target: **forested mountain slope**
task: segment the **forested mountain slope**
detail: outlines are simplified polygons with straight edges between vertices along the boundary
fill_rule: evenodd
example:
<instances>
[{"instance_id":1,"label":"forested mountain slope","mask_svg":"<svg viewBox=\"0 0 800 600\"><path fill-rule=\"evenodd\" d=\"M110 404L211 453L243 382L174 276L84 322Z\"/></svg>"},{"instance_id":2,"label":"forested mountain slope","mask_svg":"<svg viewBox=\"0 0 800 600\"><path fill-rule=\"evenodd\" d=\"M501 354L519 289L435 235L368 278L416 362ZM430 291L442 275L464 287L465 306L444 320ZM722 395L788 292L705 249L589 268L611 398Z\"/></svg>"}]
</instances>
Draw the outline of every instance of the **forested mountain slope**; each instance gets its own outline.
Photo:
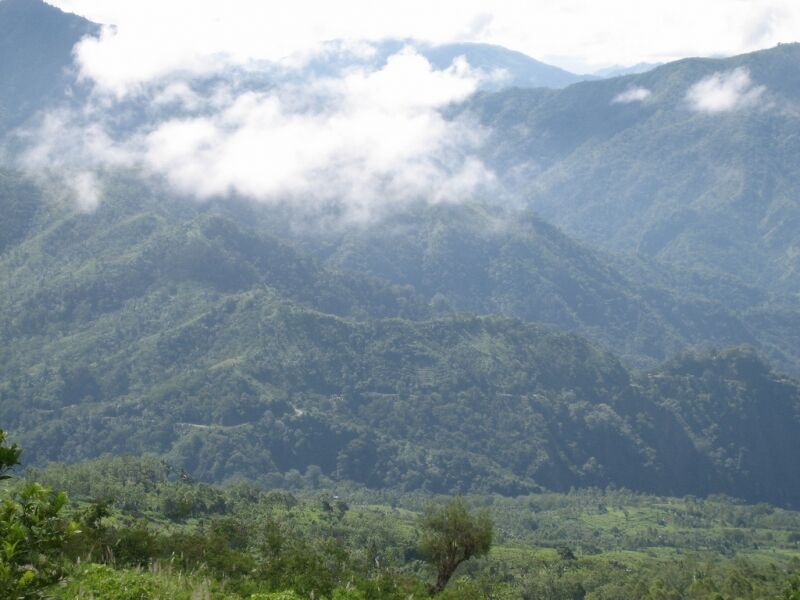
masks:
<instances>
[{"instance_id":1,"label":"forested mountain slope","mask_svg":"<svg viewBox=\"0 0 800 600\"><path fill-rule=\"evenodd\" d=\"M293 470L384 487L454 492L476 490L516 493L537 489L609 484L674 494L720 492L795 505L800 489L785 461L798 451L798 384L775 375L756 358L742 351L691 360L707 366L686 368L677 363L643 377L629 371L611 355L574 335L508 318L453 316L409 287L332 268L271 237L257 233L211 207L179 202L164 204L124 178L109 182L109 200L89 214L39 198L23 181L7 173L4 200L11 214L34 205L10 230L0 262L3 283L0 418L26 446L30 461L83 459L105 453L161 453L205 479L220 480L239 475L274 482ZM552 230L532 223L550 241L561 239ZM530 261L545 271L549 261L532 254Z\"/></svg>"},{"instance_id":2,"label":"forested mountain slope","mask_svg":"<svg viewBox=\"0 0 800 600\"><path fill-rule=\"evenodd\" d=\"M786 370L797 374L800 363L796 342L784 326L800 316L797 305L789 300L781 301L756 286L743 283L739 278L705 271L683 271L657 261L601 252L571 239L527 210L499 210L476 205L417 207L366 227L355 226L323 236L296 236L333 267L372 274L399 284L409 284L430 301L462 311L513 316L530 321L545 322L579 333L606 346L635 364L650 365L686 348L746 344L754 346Z\"/></svg>"},{"instance_id":3,"label":"forested mountain slope","mask_svg":"<svg viewBox=\"0 0 800 600\"><path fill-rule=\"evenodd\" d=\"M798 173L800 109L800 44L784 44L772 49L726 59L689 59L670 63L643 74L573 85L564 90L511 90L478 96L470 108L492 132L485 155L541 216L585 240L613 249L655 256L682 268L702 268L729 274L768 289L791 294L800 291L797 248L800 217L800 177Z\"/></svg>"},{"instance_id":4,"label":"forested mountain slope","mask_svg":"<svg viewBox=\"0 0 800 600\"><path fill-rule=\"evenodd\" d=\"M783 371L800 372L796 270L796 77L797 45L723 61L683 60L642 75L552 89L481 94L449 114L471 110L491 132L485 157L507 189L524 194L508 207L495 198L431 206L424 200L356 225L319 214L298 230L282 204L262 205L227 197L196 203L134 167L93 171L103 195L96 209L77 209L73 191L29 166L24 176L7 163L0 169L0 421L23 444L31 463L153 451L208 481L244 476L271 486L324 477L381 488L519 493L540 489L614 485L667 494L726 494L800 506L800 482L793 461L800 449L799 383L777 373L752 350L711 351L709 347L747 344ZM0 1L0 24L18 44L0 48L8 77L0 79L1 128L17 124L58 95L70 69L72 44L94 26L33 0ZM693 109L687 91L708 76L724 86L732 76L744 104L713 112ZM567 236L571 232L619 253L600 252ZM254 74L261 86L270 74Z\"/></svg>"}]
</instances>

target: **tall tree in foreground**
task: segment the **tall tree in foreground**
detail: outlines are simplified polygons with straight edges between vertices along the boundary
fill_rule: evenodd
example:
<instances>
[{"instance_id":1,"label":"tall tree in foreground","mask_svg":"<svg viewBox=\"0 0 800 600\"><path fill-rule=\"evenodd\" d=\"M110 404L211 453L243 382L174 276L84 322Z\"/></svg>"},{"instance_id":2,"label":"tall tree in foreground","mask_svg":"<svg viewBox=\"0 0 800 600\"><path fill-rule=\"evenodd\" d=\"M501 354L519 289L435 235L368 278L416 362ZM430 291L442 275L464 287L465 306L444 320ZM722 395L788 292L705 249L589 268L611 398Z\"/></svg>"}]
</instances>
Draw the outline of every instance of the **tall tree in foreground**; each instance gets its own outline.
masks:
<instances>
[{"instance_id":1,"label":"tall tree in foreground","mask_svg":"<svg viewBox=\"0 0 800 600\"><path fill-rule=\"evenodd\" d=\"M429 589L432 595L440 593L444 589L459 565L472 557L485 555L490 550L493 538L493 522L486 510L473 514L469 511L464 500L456 497L443 505L429 505L422 518L422 538L420 544L420 552L437 568L437 580Z\"/></svg>"}]
</instances>

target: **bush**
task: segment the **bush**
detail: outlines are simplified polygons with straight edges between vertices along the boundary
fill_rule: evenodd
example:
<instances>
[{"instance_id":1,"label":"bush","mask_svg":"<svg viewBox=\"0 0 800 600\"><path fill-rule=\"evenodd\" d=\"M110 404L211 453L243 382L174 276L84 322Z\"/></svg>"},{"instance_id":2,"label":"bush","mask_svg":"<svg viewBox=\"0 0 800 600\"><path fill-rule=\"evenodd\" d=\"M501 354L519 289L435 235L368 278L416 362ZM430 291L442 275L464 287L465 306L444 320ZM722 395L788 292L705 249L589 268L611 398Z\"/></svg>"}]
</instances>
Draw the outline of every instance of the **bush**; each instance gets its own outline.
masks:
<instances>
[{"instance_id":1,"label":"bush","mask_svg":"<svg viewBox=\"0 0 800 600\"><path fill-rule=\"evenodd\" d=\"M12 498L4 500L0 509L0 592L1 598L36 598L41 589L58 580L63 574L62 550L66 541L77 529L75 525L59 516L67 501L65 493L56 493L38 484L30 484Z\"/></svg>"}]
</instances>

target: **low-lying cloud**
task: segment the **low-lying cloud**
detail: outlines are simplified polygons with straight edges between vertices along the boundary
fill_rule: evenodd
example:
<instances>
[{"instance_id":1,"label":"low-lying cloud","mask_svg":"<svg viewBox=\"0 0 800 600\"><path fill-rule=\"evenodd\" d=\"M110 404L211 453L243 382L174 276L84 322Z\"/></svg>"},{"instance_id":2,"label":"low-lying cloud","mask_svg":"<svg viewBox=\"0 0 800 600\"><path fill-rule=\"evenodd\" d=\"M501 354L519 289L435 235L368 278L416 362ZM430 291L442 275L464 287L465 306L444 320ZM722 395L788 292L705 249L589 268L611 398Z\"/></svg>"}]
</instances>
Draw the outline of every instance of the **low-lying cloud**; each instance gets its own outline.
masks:
<instances>
[{"instance_id":1,"label":"low-lying cloud","mask_svg":"<svg viewBox=\"0 0 800 600\"><path fill-rule=\"evenodd\" d=\"M482 76L460 58L447 68L438 70L413 49L404 48L378 67L356 66L323 75L290 72L294 67L280 67L281 77L256 72L201 78L185 73L161 78L124 95L97 87L85 106L50 112L23 135L28 146L21 159L30 170L55 169L82 174L72 185L87 209L98 203L98 182L91 173L117 167L132 168L166 180L176 191L203 199L236 195L264 202L297 204L305 208L338 204L349 217L366 218L389 207L413 201L445 202L466 200L494 182L494 176L475 155L483 137L479 126L462 120L445 118L441 109L464 100L476 90Z\"/></svg>"},{"instance_id":2,"label":"low-lying cloud","mask_svg":"<svg viewBox=\"0 0 800 600\"><path fill-rule=\"evenodd\" d=\"M728 71L714 74L699 81L690 88L686 95L686 99L691 109L698 112L711 113L722 113L754 106L758 104L766 90L765 86L755 85L750 76L749 70L743 67Z\"/></svg>"},{"instance_id":3,"label":"low-lying cloud","mask_svg":"<svg viewBox=\"0 0 800 600\"><path fill-rule=\"evenodd\" d=\"M652 92L646 88L638 86L633 86L617 95L612 99L612 103L620 103L625 104L635 102L641 102L650 97Z\"/></svg>"}]
</instances>

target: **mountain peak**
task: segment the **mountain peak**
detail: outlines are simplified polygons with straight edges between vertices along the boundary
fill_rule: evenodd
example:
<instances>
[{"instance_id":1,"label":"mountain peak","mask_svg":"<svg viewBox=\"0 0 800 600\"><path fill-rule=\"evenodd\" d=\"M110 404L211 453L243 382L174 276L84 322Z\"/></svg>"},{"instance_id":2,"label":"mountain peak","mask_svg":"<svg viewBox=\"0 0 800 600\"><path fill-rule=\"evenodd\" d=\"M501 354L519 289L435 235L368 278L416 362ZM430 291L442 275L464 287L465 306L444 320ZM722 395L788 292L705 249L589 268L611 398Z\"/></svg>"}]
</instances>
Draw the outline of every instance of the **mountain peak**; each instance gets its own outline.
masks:
<instances>
[{"instance_id":1,"label":"mountain peak","mask_svg":"<svg viewBox=\"0 0 800 600\"><path fill-rule=\"evenodd\" d=\"M6 108L5 113L0 109L0 130L17 125L49 101L60 96L60 92L68 85L65 73L73 63L72 50L76 43L86 35L97 35L99 26L79 16L67 13L40 0L1 0L0 6L0 80L3 84L0 88L0 108Z\"/></svg>"},{"instance_id":2,"label":"mountain peak","mask_svg":"<svg viewBox=\"0 0 800 600\"><path fill-rule=\"evenodd\" d=\"M58 8L41 0L0 0L0 20L5 26L8 19L18 18L45 17L63 16L65 18L77 21L89 22L78 16L70 13L66 13Z\"/></svg>"},{"instance_id":3,"label":"mountain peak","mask_svg":"<svg viewBox=\"0 0 800 600\"><path fill-rule=\"evenodd\" d=\"M537 60L526 54L500 46L484 43L462 42L431 46L420 45L420 52L438 68L447 67L457 56L464 56L472 67L489 71L504 70L507 76L494 87L539 87L562 88L577 82L595 78L591 76L579 75Z\"/></svg>"}]
</instances>

